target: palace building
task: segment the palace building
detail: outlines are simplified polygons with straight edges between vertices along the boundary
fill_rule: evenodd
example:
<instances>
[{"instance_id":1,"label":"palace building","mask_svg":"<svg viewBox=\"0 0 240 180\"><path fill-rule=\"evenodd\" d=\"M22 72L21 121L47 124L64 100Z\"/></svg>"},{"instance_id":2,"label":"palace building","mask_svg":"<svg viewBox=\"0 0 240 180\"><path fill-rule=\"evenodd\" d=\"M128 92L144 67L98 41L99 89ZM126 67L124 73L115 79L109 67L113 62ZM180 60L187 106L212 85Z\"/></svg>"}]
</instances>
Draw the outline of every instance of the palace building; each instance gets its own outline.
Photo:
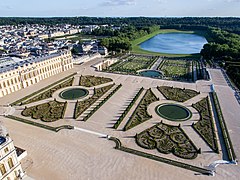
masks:
<instances>
[{"instance_id":1,"label":"palace building","mask_svg":"<svg viewBox=\"0 0 240 180\"><path fill-rule=\"evenodd\" d=\"M16 149L13 143L13 141L9 136L9 135L3 132L3 128L0 124L0 179L3 180L10 180L21 179L24 177L24 173L22 169L21 164L18 159Z\"/></svg>"},{"instance_id":2,"label":"palace building","mask_svg":"<svg viewBox=\"0 0 240 180\"><path fill-rule=\"evenodd\" d=\"M17 59L9 57L3 58L0 59L0 98L11 93L39 82L40 81L49 77L70 69L73 68L72 56L70 51L59 52L54 54L22 60L23 59Z\"/></svg>"}]
</instances>

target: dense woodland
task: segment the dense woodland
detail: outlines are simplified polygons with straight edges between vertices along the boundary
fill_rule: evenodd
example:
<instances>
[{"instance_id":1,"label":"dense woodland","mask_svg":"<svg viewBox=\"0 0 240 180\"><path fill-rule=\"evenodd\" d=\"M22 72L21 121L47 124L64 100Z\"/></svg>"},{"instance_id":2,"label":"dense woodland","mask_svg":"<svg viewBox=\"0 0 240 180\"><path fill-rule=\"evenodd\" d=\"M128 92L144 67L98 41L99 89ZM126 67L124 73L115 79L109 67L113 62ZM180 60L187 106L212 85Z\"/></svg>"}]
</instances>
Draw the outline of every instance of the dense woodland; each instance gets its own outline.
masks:
<instances>
[{"instance_id":1,"label":"dense woodland","mask_svg":"<svg viewBox=\"0 0 240 180\"><path fill-rule=\"evenodd\" d=\"M128 26L121 28L121 30L114 31L112 37L104 38L101 40L101 44L106 47L111 51L116 51L118 52L123 51L127 51L131 50L131 41L149 34L156 31L160 29L159 26L155 25L154 26L146 27L142 27ZM100 28L92 32L93 35L106 36L110 36L112 31L110 28Z\"/></svg>"},{"instance_id":2,"label":"dense woodland","mask_svg":"<svg viewBox=\"0 0 240 180\"><path fill-rule=\"evenodd\" d=\"M227 71L228 74L231 78L234 83L239 87L240 87L240 35L221 30L222 29L216 28L209 28L208 32L207 33L211 40L208 44L205 44L201 52L201 54L204 58L213 62L218 62L222 63L222 64Z\"/></svg>"}]
</instances>

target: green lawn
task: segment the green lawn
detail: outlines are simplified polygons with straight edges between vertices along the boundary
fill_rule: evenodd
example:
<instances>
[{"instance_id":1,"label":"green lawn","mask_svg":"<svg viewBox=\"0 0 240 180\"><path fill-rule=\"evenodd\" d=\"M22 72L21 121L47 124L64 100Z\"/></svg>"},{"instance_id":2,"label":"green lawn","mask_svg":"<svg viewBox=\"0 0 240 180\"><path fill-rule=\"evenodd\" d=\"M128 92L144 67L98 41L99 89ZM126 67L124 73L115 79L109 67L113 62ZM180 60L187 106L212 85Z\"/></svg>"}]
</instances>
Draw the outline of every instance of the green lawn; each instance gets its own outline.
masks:
<instances>
[{"instance_id":1,"label":"green lawn","mask_svg":"<svg viewBox=\"0 0 240 180\"><path fill-rule=\"evenodd\" d=\"M178 33L188 33L192 34L196 33L199 34L199 33L192 31L182 31L174 29L161 29L163 30L156 31L152 33L137 39L131 42L132 46L132 53L141 54L145 54L161 56L174 57L186 57L199 56L199 54L172 54L160 53L148 51L141 49L139 46L141 43L159 34L168 33L173 33L171 32Z\"/></svg>"},{"instance_id":2,"label":"green lawn","mask_svg":"<svg viewBox=\"0 0 240 180\"><path fill-rule=\"evenodd\" d=\"M183 76L187 74L188 73L188 69L187 62L186 60L166 60L164 64L161 69L161 70L166 73L164 74L167 76Z\"/></svg>"},{"instance_id":3,"label":"green lawn","mask_svg":"<svg viewBox=\"0 0 240 180\"><path fill-rule=\"evenodd\" d=\"M118 72L127 73L136 74L137 71L143 69L147 69L156 61L157 57L153 56L134 55L130 55L126 58L121 60L117 63L114 64L109 67L108 71L111 72Z\"/></svg>"},{"instance_id":4,"label":"green lawn","mask_svg":"<svg viewBox=\"0 0 240 180\"><path fill-rule=\"evenodd\" d=\"M190 72L191 66L192 61L190 60L181 59L177 60L169 59L167 60L165 60L163 64L158 70L164 72L164 76L168 79L173 80L188 80L192 79L192 73Z\"/></svg>"}]
</instances>

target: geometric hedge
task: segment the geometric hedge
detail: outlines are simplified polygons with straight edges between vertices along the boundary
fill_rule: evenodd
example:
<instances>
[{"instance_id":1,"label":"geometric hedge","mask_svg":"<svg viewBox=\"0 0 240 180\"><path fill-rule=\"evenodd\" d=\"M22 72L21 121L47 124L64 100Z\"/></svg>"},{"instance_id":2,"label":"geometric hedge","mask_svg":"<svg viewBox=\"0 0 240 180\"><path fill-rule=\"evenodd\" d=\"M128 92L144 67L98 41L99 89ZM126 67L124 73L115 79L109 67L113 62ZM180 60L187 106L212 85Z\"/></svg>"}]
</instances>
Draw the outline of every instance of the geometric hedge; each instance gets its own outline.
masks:
<instances>
[{"instance_id":1,"label":"geometric hedge","mask_svg":"<svg viewBox=\"0 0 240 180\"><path fill-rule=\"evenodd\" d=\"M145 130L139 134L136 135L135 139L137 144L141 147L147 149L156 149L161 153L167 154L171 153L178 157L186 159L195 159L200 152L189 138L185 133L181 127L177 126L173 126L162 123L158 123L158 124L150 128Z\"/></svg>"}]
</instances>

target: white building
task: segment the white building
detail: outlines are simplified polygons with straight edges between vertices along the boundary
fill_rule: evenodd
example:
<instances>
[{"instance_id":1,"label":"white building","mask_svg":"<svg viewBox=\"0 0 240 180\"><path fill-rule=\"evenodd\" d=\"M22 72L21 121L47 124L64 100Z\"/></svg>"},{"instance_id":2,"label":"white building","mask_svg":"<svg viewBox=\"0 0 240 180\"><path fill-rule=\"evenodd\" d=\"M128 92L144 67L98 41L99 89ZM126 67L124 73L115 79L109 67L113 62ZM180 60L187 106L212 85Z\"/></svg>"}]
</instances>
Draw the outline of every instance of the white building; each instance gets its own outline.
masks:
<instances>
[{"instance_id":1,"label":"white building","mask_svg":"<svg viewBox=\"0 0 240 180\"><path fill-rule=\"evenodd\" d=\"M13 141L7 134L2 131L3 127L1 125L0 127L1 131L0 132L0 179L3 180L12 180L21 179L24 175L22 168L17 156L16 150L14 146Z\"/></svg>"},{"instance_id":2,"label":"white building","mask_svg":"<svg viewBox=\"0 0 240 180\"><path fill-rule=\"evenodd\" d=\"M1 97L29 86L49 77L70 69L73 68L72 56L70 51L66 51L53 54L29 59L21 60L15 60L8 57L0 60L0 97Z\"/></svg>"}]
</instances>

